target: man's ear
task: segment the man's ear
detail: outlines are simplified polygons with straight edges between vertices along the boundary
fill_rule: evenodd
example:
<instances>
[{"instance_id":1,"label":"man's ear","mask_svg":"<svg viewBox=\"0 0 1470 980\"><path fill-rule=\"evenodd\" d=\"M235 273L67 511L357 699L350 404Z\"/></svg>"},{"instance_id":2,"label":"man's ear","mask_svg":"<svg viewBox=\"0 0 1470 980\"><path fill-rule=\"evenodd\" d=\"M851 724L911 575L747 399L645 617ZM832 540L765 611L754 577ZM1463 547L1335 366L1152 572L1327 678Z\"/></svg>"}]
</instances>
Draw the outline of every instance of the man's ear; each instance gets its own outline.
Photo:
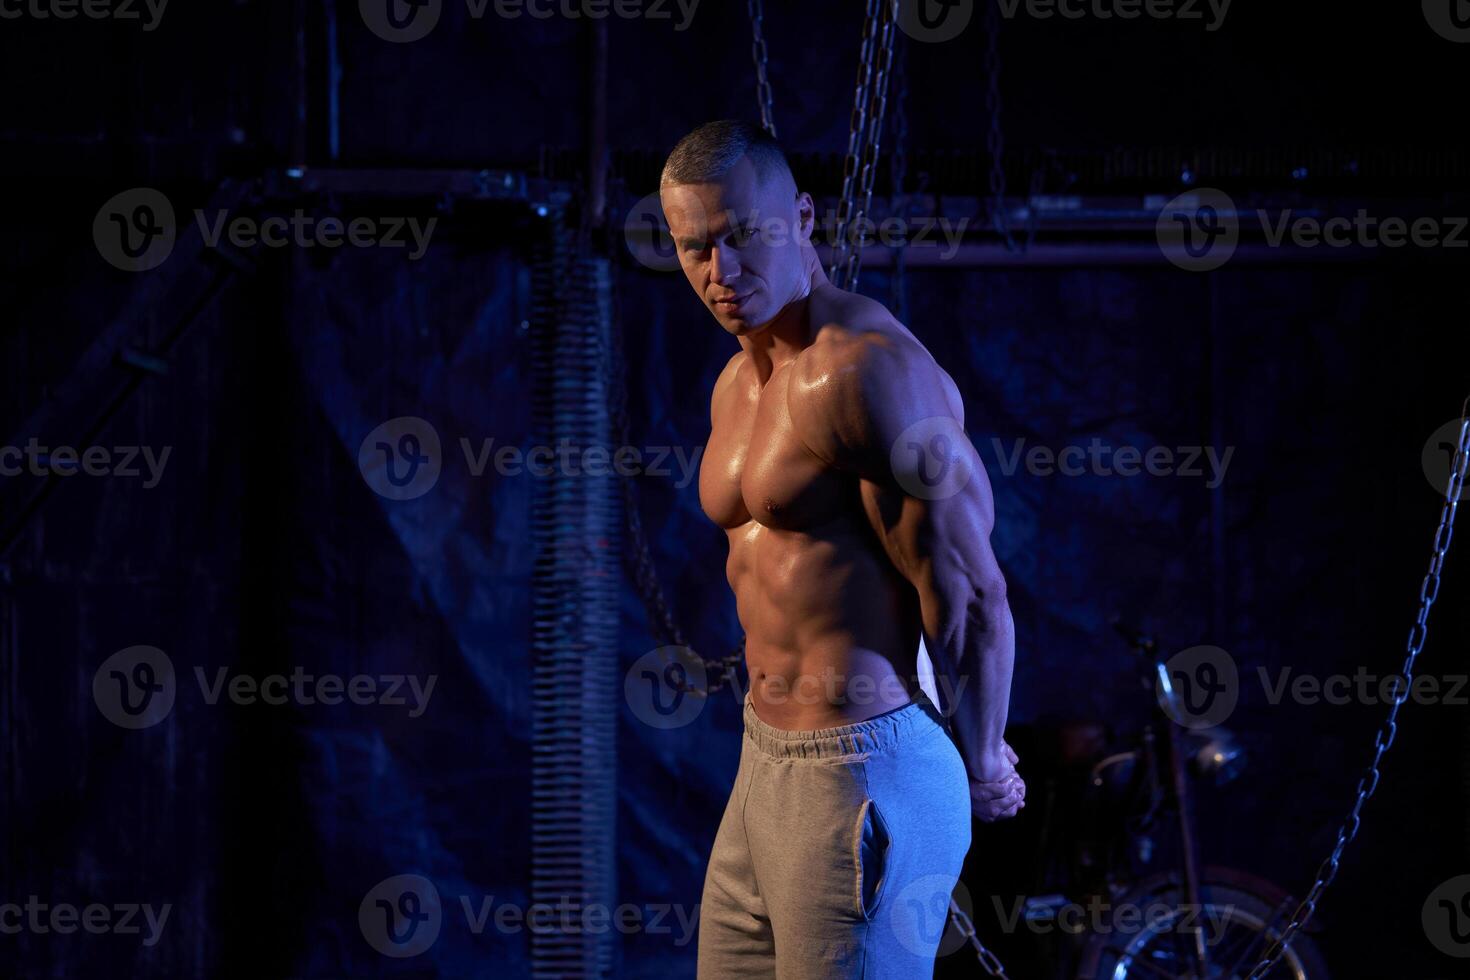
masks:
<instances>
[{"instance_id":1,"label":"man's ear","mask_svg":"<svg viewBox=\"0 0 1470 980\"><path fill-rule=\"evenodd\" d=\"M798 192L796 200L798 217L799 239L800 244L809 245L814 231L815 217L814 201L808 192Z\"/></svg>"}]
</instances>

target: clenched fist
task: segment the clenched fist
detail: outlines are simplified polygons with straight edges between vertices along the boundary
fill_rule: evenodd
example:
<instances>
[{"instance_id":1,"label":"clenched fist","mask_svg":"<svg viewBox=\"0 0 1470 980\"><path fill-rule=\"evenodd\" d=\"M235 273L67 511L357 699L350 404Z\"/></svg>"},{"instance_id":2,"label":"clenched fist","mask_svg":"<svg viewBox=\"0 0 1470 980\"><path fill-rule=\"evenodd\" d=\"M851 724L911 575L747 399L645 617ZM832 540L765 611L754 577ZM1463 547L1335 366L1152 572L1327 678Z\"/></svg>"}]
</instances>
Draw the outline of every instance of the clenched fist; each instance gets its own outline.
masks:
<instances>
[{"instance_id":1,"label":"clenched fist","mask_svg":"<svg viewBox=\"0 0 1470 980\"><path fill-rule=\"evenodd\" d=\"M1015 816L1025 805L1026 786L1015 767L1019 760L1013 749L1006 743L1002 742L1004 760L996 760L989 771L982 772L978 777L972 773L970 781L970 796L973 815L982 822L989 823Z\"/></svg>"}]
</instances>

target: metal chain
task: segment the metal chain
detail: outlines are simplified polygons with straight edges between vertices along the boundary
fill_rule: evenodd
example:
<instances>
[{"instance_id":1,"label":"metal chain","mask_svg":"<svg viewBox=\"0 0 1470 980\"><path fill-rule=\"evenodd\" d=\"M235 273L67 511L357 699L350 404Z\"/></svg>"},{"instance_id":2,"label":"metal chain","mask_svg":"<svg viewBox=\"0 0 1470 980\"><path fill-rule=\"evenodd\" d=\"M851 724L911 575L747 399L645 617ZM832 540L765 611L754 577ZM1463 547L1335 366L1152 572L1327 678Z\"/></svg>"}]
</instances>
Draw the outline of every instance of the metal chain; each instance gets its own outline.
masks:
<instances>
[{"instance_id":1,"label":"metal chain","mask_svg":"<svg viewBox=\"0 0 1470 980\"><path fill-rule=\"evenodd\" d=\"M762 125L765 131L773 138L777 136L773 116L773 93L768 74L768 51L763 32L763 17L762 0L748 0L748 11L752 32L752 55L755 67L757 86L757 96Z\"/></svg>"},{"instance_id":2,"label":"metal chain","mask_svg":"<svg viewBox=\"0 0 1470 980\"><path fill-rule=\"evenodd\" d=\"M839 268L845 268L845 262L850 246L847 240L847 229L853 209L858 168L861 157L860 141L866 130L866 116L868 109L868 95L872 66L872 52L876 36L878 0L867 0L853 106L851 111L848 146L845 158L842 194L839 202L832 261L829 271L829 278L840 287Z\"/></svg>"},{"instance_id":3,"label":"metal chain","mask_svg":"<svg viewBox=\"0 0 1470 980\"><path fill-rule=\"evenodd\" d=\"M650 629L662 647L681 647L689 649L685 635L677 623L664 592L641 519L633 475L625 474L622 483L626 529L629 537L629 549L624 556L627 569L647 614ZM631 445L626 383L627 369L619 294L613 286L612 347L610 354L612 373L609 395L614 431L619 446ZM688 694L703 696L720 691L735 679L737 669L744 660L745 639L743 635L739 644L731 654L714 660L702 658L707 683L702 687L669 680L670 674L666 672L665 682ZM665 664L674 664L673 654L665 651Z\"/></svg>"},{"instance_id":4,"label":"metal chain","mask_svg":"<svg viewBox=\"0 0 1470 980\"><path fill-rule=\"evenodd\" d=\"M908 98L907 59L907 45L902 37L897 37L893 71L897 89L894 105L893 130L893 146L890 158L890 213L900 222L901 238L893 253L893 271L890 277L890 304L897 319L903 323L909 322L906 283L906 251L908 244L908 219L910 212L910 202L906 193L908 126L906 107Z\"/></svg>"},{"instance_id":5,"label":"metal chain","mask_svg":"<svg viewBox=\"0 0 1470 980\"><path fill-rule=\"evenodd\" d=\"M892 60L898 0L867 0L864 27L844 171L843 193L839 206L834 252L829 276L839 288L855 290L861 262L862 242L853 242L851 230L854 226L862 236L862 223L869 209L879 153L883 120L886 111L888 78Z\"/></svg>"},{"instance_id":6,"label":"metal chain","mask_svg":"<svg viewBox=\"0 0 1470 980\"><path fill-rule=\"evenodd\" d=\"M986 0L984 69L986 73L985 105L988 118L986 145L989 167L988 175L990 200L989 211L990 223L1010 252L1027 251L1033 242L1039 222L1039 211L1036 206L1036 199L1042 188L1044 168L1032 171L1026 204L1025 236L1019 243L1013 233L1005 199L1007 185L1004 164L1004 141L1001 119L1002 106L999 85L1001 67L998 40L1000 29L999 2Z\"/></svg>"},{"instance_id":7,"label":"metal chain","mask_svg":"<svg viewBox=\"0 0 1470 980\"><path fill-rule=\"evenodd\" d=\"M949 919L976 952L977 959L988 976L1005 980L1009 980L1002 963L979 939L972 921L952 898L949 907Z\"/></svg>"},{"instance_id":8,"label":"metal chain","mask_svg":"<svg viewBox=\"0 0 1470 980\"><path fill-rule=\"evenodd\" d=\"M1427 623L1430 610L1438 595L1441 572L1451 539L1459 498L1464 484L1470 452L1470 398L1463 407L1457 446L1435 534L1427 573L1421 583L1417 614L1408 636L1406 655L1400 674L1404 683L1394 698L1384 723L1375 736L1373 759L1358 782L1353 806L1339 829L1333 850L1320 867L1309 893L1296 909L1284 930L1249 974L1246 980L1260 980L1279 960L1298 931L1309 922L1324 892L1335 878L1343 852L1359 833L1361 809L1377 790L1380 779L1380 762L1396 737L1396 717L1412 685L1414 665L1427 637Z\"/></svg>"},{"instance_id":9,"label":"metal chain","mask_svg":"<svg viewBox=\"0 0 1470 980\"><path fill-rule=\"evenodd\" d=\"M1014 250L1014 244L1006 214L1004 199L1006 183L1002 161L1004 145L1000 121L999 64L998 40L999 28L998 3L986 0L984 69L986 73L985 107L988 119L986 146L989 163L990 220L997 233L1001 235L1008 248Z\"/></svg>"},{"instance_id":10,"label":"metal chain","mask_svg":"<svg viewBox=\"0 0 1470 980\"><path fill-rule=\"evenodd\" d=\"M1354 804L1339 831L1334 849L1320 867L1308 895L1298 906L1286 926L1245 980L1261 980L1280 960L1298 931L1308 924L1325 891L1335 878L1343 852L1359 833L1362 808L1379 787L1381 759L1395 740L1397 714L1412 685L1414 664L1427 638L1427 623L1431 607L1438 597L1442 569L1452 536L1457 507L1470 462L1470 397L1462 407L1459 436L1438 524L1434 534L1428 570L1420 585L1418 610L1408 638L1406 656L1400 671L1403 682L1375 739L1373 760L1358 782ZM988 976L1008 980L1002 964L978 939L973 923L959 906L951 899L948 918L976 951L977 959Z\"/></svg>"},{"instance_id":11,"label":"metal chain","mask_svg":"<svg viewBox=\"0 0 1470 980\"><path fill-rule=\"evenodd\" d=\"M881 57L876 66L871 93L875 106L870 110L864 157L860 174L861 207L856 210L853 220L861 233L871 208L872 194L879 163L881 140L887 108L889 81L895 43L898 0L889 0L885 5L880 44ZM856 291L865 236L852 244L844 288Z\"/></svg>"}]
</instances>

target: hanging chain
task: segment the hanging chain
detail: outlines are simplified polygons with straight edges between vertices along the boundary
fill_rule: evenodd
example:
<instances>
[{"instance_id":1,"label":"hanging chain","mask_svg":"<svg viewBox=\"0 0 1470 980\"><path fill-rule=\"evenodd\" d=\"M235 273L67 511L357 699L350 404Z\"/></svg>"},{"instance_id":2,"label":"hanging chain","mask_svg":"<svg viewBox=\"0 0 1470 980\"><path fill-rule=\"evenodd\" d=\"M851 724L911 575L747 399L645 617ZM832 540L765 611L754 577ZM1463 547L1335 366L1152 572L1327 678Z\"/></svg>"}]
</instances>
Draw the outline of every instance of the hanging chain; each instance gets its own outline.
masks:
<instances>
[{"instance_id":1,"label":"hanging chain","mask_svg":"<svg viewBox=\"0 0 1470 980\"><path fill-rule=\"evenodd\" d=\"M1414 664L1426 641L1429 612L1438 596L1442 569L1450 544L1458 503L1470 463L1470 397L1462 408L1459 435L1437 527L1434 533L1428 570L1420 585L1418 610L1408 636L1406 656L1400 671L1403 682L1375 739L1373 758L1357 785L1354 805L1339 830L1334 849L1320 867L1311 890L1246 980L1261 980L1280 960L1298 931L1309 923L1323 895L1336 876L1343 853L1358 834L1362 809L1379 787L1381 759L1395 740L1397 715L1412 685ZM1008 980L1002 964L978 939L973 923L955 901L950 901L949 920L974 949L980 964L988 976Z\"/></svg>"},{"instance_id":2,"label":"hanging chain","mask_svg":"<svg viewBox=\"0 0 1470 980\"><path fill-rule=\"evenodd\" d=\"M848 259L849 268L844 288L856 291L861 263L862 248L865 242L864 226L871 208L872 193L878 168L882 135L887 106L890 72L894 53L898 0L885 0L881 29L880 58L876 65L871 94L875 107L870 111L864 157L861 170L861 208L857 209L853 219L861 235L860 240L853 243Z\"/></svg>"},{"instance_id":3,"label":"hanging chain","mask_svg":"<svg viewBox=\"0 0 1470 980\"><path fill-rule=\"evenodd\" d=\"M844 172L843 190L839 206L833 258L828 277L840 288L852 290L856 288L861 261L862 241L853 242L855 228L859 238L865 238L863 224L870 206L880 147L883 121L886 110L888 79L892 61L898 0L868 0L867 5Z\"/></svg>"},{"instance_id":4,"label":"hanging chain","mask_svg":"<svg viewBox=\"0 0 1470 980\"><path fill-rule=\"evenodd\" d=\"M777 136L773 116L773 93L768 74L768 51L763 32L763 17L762 0L748 0L748 11L752 32L752 56L755 68L757 84L757 96L762 125L765 131L773 138Z\"/></svg>"},{"instance_id":5,"label":"hanging chain","mask_svg":"<svg viewBox=\"0 0 1470 980\"><path fill-rule=\"evenodd\" d=\"M952 898L949 907L949 917L950 921L976 952L977 959L988 976L1005 980L1009 980L1002 963L979 939L972 921Z\"/></svg>"},{"instance_id":6,"label":"hanging chain","mask_svg":"<svg viewBox=\"0 0 1470 980\"><path fill-rule=\"evenodd\" d=\"M1246 979L1259 980L1279 961L1297 932L1310 921L1324 892L1335 878L1343 852L1359 833L1361 809L1377 790L1380 779L1380 762L1396 737L1396 718L1411 686L1415 662L1427 637L1427 623L1430 610L1438 595L1442 567L1450 544L1457 507L1470 457L1470 398L1462 408L1459 436L1437 528L1434 535L1428 570L1421 583L1417 615L1408 635L1406 655L1400 674L1403 686L1394 697L1385 721L1375 736L1373 758L1357 785L1353 806L1339 830L1334 848L1320 867L1310 891L1294 912L1286 927Z\"/></svg>"},{"instance_id":7,"label":"hanging chain","mask_svg":"<svg viewBox=\"0 0 1470 980\"><path fill-rule=\"evenodd\" d=\"M662 647L689 647L667 601L640 516L633 475L624 475L622 483L625 519L629 548L624 557L626 565L646 612L650 629ZM614 286L613 299L611 367L612 377L609 392L615 436L619 446L631 446L626 384L627 368L618 292ZM692 695L703 696L720 691L735 679L737 669L744 660L745 636L731 654L714 660L703 659L706 681L702 688L683 681L688 672L680 673L678 682L670 681L671 673L665 672L664 680L676 689ZM665 664L674 664L673 652L665 650Z\"/></svg>"},{"instance_id":8,"label":"hanging chain","mask_svg":"<svg viewBox=\"0 0 1470 980\"><path fill-rule=\"evenodd\" d=\"M1025 235L1019 243L1013 232L1005 198L1007 185L1004 163L1004 138L1001 123L1002 106L999 85L1001 65L998 44L1000 28L999 3L994 0L986 0L984 68L986 75L985 105L988 118L986 149L989 160L988 185L990 203L988 209L991 224L1009 251L1027 251L1033 242L1039 221L1036 199L1042 188L1044 170L1040 168L1032 171L1026 203Z\"/></svg>"},{"instance_id":9,"label":"hanging chain","mask_svg":"<svg viewBox=\"0 0 1470 980\"><path fill-rule=\"evenodd\" d=\"M985 0L985 114L990 121L985 133L985 154L992 160L989 181L991 226L1004 242L1008 251L1026 251L1035 236L1039 217L1035 199L1041 190L1042 169L1030 174L1030 196L1026 202L1026 237L1017 244L1016 235L1011 234L1010 216L1005 210L1005 136L1001 130L1001 98L1000 3L996 0Z\"/></svg>"},{"instance_id":10,"label":"hanging chain","mask_svg":"<svg viewBox=\"0 0 1470 980\"><path fill-rule=\"evenodd\" d=\"M894 58L894 79L897 85L897 93L894 103L893 130L893 144L890 159L890 213L900 222L901 234L900 241L893 251L890 281L890 304L897 319L902 323L909 322L906 283L906 251L908 244L908 219L910 212L910 202L906 193L907 165L908 122L906 108L908 96L907 62L907 45L902 37L897 37Z\"/></svg>"},{"instance_id":11,"label":"hanging chain","mask_svg":"<svg viewBox=\"0 0 1470 980\"><path fill-rule=\"evenodd\" d=\"M986 73L985 105L988 121L986 148L989 159L989 209L991 224L1002 237L1009 249L1014 250L1015 244L1009 228L1004 199L1006 182L1002 160L1004 145L1000 119L999 66L998 38L999 30L998 3L986 0L984 69Z\"/></svg>"},{"instance_id":12,"label":"hanging chain","mask_svg":"<svg viewBox=\"0 0 1470 980\"><path fill-rule=\"evenodd\" d=\"M842 194L840 198L829 278L841 288L840 268L845 276L846 260L850 247L848 240L847 228L852 216L861 156L861 140L866 131L866 119L869 106L868 92L872 68L872 53L876 37L878 0L867 0L853 106L851 111L848 146L845 158Z\"/></svg>"}]
</instances>

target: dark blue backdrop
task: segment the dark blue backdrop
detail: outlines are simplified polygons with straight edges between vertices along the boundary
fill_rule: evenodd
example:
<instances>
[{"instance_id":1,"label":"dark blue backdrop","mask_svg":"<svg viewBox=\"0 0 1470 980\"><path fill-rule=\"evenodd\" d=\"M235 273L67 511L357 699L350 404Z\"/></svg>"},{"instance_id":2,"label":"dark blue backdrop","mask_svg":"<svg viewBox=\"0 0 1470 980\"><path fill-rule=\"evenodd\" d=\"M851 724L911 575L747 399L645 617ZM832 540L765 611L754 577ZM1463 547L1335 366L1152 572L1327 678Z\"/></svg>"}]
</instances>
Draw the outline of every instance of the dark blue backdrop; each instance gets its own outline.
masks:
<instances>
[{"instance_id":1,"label":"dark blue backdrop","mask_svg":"<svg viewBox=\"0 0 1470 980\"><path fill-rule=\"evenodd\" d=\"M92 443L172 448L163 480L65 479L0 560L1 901L172 903L157 946L119 935L0 934L0 974L24 976L522 976L530 969L526 932L469 929L458 903L526 905L530 879L530 477L471 473L459 443L531 446L528 248L508 208L447 215L423 260L389 250L273 251L234 276ZM1012 720L1023 738L1075 717L1137 722L1147 708L1107 618L1117 612L1145 621L1174 644L1224 646L1251 678L1258 667L1327 673L1397 669L1437 511L1420 452L1467 392L1463 299L1455 267L1416 262L1233 266L1206 276L1158 266L921 268L909 272L910 326L958 381L997 499L996 549L1009 580L1019 639ZM0 159L10 192L1 249L0 437L20 432L110 320L132 308L130 338L145 351L166 341L178 310L135 300L146 279L108 267L91 246L90 223L101 201L130 186L163 186L183 214L223 177L290 163L289 17L282 6L175 9L152 34L91 22L4 23L0 76L14 93ZM1215 36L1168 25L1008 24L1007 118L1017 145L1440 145L1463 55L1416 18L1367 23L1241 7ZM582 56L577 23L469 21L451 4L439 32L419 44L389 45L369 35L346 4L340 12L343 164L534 167L539 147L579 144ZM1450 975L1420 926L1420 906L1436 883L1467 870L1465 706L1408 705L1381 793L1323 911L1323 943L1341 977ZM1327 851L1370 747L1379 707L1273 704L1249 682L1231 723L1252 754L1246 775L1201 806L1206 855L1302 891ZM655 731L620 706L617 841L619 902L692 906L738 755L739 705L726 695L683 729ZM710 5L683 35L662 24L613 22L612 145L657 154L694 123L751 105L743 4ZM634 445L695 451L707 438L709 385L734 348L681 281L623 260L618 269ZM769 11L778 119L792 148L815 154L842 150L858 20L845 6ZM695 486L639 477L641 511L677 615L703 653L722 653L737 637L720 533L699 514ZM242 674L435 675L437 687L423 715L379 705L210 705L193 684L194 668ZM1086 445L1095 437L1110 445L1232 448L1226 480L1008 474L996 447ZM915 144L964 151L984 142L975 38L912 59ZM363 940L358 905L378 881L410 872L431 879L450 914L434 947L412 960L381 957ZM104 658L137 644L166 651L180 680L177 704L164 724L128 732L99 716L91 681ZM444 473L428 495L397 503L374 493L358 468L358 446L376 425L405 414L429 421L444 443ZM1012 826L977 830L967 883L976 898L1031 894L1035 811ZM1442 676L1463 672L1466 575L1453 554L1423 670ZM694 947L673 932L622 937L621 976L691 976ZM655 646L636 595L623 589L623 666ZM869 271L862 291L887 298L887 272ZM1008 956L1027 957L1032 938L1000 937ZM320 161L327 141L314 113L310 155ZM614 215L650 186L626 187ZM966 975L958 953L940 971Z\"/></svg>"}]
</instances>

